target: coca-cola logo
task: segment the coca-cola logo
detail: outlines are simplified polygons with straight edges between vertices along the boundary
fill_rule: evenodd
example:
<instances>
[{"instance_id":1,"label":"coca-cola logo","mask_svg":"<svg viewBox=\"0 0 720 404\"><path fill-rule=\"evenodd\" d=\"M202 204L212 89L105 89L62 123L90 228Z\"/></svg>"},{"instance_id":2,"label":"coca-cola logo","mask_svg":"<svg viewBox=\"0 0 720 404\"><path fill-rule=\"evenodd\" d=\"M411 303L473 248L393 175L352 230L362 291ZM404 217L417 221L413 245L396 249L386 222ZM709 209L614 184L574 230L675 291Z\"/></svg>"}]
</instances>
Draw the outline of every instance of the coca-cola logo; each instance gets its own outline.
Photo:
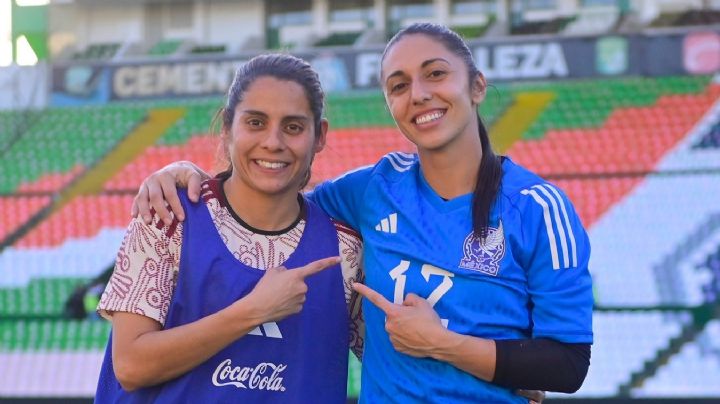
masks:
<instances>
[{"instance_id":1,"label":"coca-cola logo","mask_svg":"<svg viewBox=\"0 0 720 404\"><path fill-rule=\"evenodd\" d=\"M216 386L226 386L231 385L240 388L275 391L285 391L283 384L283 378L279 376L288 366L284 364L277 364L266 362L260 363L253 367L233 366L231 359L226 359L218 365L213 374L212 383Z\"/></svg>"}]
</instances>

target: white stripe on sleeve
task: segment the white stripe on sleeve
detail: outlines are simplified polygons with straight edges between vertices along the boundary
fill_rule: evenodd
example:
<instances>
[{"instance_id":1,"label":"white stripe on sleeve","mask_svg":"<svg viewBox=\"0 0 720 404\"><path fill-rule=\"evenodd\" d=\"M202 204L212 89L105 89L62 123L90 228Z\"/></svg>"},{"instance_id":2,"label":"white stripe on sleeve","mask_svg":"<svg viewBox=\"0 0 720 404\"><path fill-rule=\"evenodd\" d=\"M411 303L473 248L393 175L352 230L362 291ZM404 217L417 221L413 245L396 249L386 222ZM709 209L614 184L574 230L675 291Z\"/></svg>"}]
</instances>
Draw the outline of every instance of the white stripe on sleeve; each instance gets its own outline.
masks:
<instances>
[{"instance_id":1,"label":"white stripe on sleeve","mask_svg":"<svg viewBox=\"0 0 720 404\"><path fill-rule=\"evenodd\" d=\"M565 225L568 231L568 237L570 241L571 245L572 257L572 267L577 267L577 253L576 242L565 204L564 200L560 195L556 188L548 184L544 184L545 187L553 192L559 202L563 215Z\"/></svg>"},{"instance_id":2,"label":"white stripe on sleeve","mask_svg":"<svg viewBox=\"0 0 720 404\"><path fill-rule=\"evenodd\" d=\"M557 203L554 197L541 185L536 185L532 188L538 189L545 195L552 205L552 209L556 226L558 230L563 256L563 268L570 268L570 263L568 251L567 241L565 236L565 232L562 220L561 220Z\"/></svg>"},{"instance_id":3,"label":"white stripe on sleeve","mask_svg":"<svg viewBox=\"0 0 720 404\"><path fill-rule=\"evenodd\" d=\"M543 216L548 237L553 266L554 271L560 268L556 241L549 210L548 204L538 195L536 191L524 189L520 192L524 195L530 195L543 209Z\"/></svg>"}]
</instances>

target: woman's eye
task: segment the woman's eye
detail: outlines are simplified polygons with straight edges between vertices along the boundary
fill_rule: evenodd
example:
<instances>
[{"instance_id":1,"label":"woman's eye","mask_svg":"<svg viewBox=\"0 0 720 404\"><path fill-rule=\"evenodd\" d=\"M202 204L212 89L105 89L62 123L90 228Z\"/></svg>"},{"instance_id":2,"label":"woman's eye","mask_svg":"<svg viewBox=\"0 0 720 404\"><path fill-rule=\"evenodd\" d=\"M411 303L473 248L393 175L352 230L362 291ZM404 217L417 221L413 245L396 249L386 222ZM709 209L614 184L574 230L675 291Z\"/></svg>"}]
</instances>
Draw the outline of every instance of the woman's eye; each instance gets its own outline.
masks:
<instances>
[{"instance_id":1,"label":"woman's eye","mask_svg":"<svg viewBox=\"0 0 720 404\"><path fill-rule=\"evenodd\" d=\"M304 127L298 124L290 124L287 126L287 130L291 133L300 133L303 131Z\"/></svg>"},{"instance_id":2,"label":"woman's eye","mask_svg":"<svg viewBox=\"0 0 720 404\"><path fill-rule=\"evenodd\" d=\"M247 122L248 125L255 128L261 127L263 124L261 120L259 119L249 119Z\"/></svg>"},{"instance_id":3,"label":"woman's eye","mask_svg":"<svg viewBox=\"0 0 720 404\"><path fill-rule=\"evenodd\" d=\"M406 83L399 83L392 85L390 89L391 93L394 93L400 91L406 87Z\"/></svg>"},{"instance_id":4,"label":"woman's eye","mask_svg":"<svg viewBox=\"0 0 720 404\"><path fill-rule=\"evenodd\" d=\"M429 76L435 78L443 76L447 73L446 72L442 70L434 70L429 73Z\"/></svg>"}]
</instances>

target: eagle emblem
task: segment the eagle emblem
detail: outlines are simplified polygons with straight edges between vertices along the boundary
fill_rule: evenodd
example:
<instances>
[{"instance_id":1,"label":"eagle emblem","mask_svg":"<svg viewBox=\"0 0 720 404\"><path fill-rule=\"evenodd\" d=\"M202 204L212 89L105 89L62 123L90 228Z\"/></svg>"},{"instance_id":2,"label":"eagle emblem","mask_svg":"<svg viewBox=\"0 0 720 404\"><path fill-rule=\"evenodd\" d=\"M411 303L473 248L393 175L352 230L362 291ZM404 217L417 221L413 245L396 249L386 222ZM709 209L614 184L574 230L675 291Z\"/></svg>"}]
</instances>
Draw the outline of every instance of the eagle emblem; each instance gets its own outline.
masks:
<instances>
[{"instance_id":1,"label":"eagle emblem","mask_svg":"<svg viewBox=\"0 0 720 404\"><path fill-rule=\"evenodd\" d=\"M496 276L499 271L499 264L505 253L505 240L502 221L500 221L498 228L489 227L487 235L484 239L478 239L472 231L465 239L463 249L464 255L460 262L459 267L470 270L478 271L491 276Z\"/></svg>"}]
</instances>

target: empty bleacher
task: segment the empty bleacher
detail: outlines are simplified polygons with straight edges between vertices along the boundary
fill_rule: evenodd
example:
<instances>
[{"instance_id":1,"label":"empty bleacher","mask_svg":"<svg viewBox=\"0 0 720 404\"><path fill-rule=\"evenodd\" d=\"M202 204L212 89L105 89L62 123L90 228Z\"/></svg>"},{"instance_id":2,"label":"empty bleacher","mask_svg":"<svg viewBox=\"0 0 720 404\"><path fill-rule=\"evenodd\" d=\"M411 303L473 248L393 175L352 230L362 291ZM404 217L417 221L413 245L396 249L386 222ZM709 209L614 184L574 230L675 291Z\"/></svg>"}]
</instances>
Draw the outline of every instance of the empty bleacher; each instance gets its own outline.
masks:
<instances>
[{"instance_id":1,"label":"empty bleacher","mask_svg":"<svg viewBox=\"0 0 720 404\"><path fill-rule=\"evenodd\" d=\"M121 43L101 43L97 44L92 44L83 49L72 54L72 59L77 61L96 60L105 60L113 58L120 49L121 47Z\"/></svg>"},{"instance_id":2,"label":"empty bleacher","mask_svg":"<svg viewBox=\"0 0 720 404\"><path fill-rule=\"evenodd\" d=\"M47 110L27 129L23 135L8 148L0 162L0 194L14 193L23 183L36 181L46 174L51 176L46 178L60 178L60 183L56 184L50 179L46 184L52 188L47 191L58 190L67 179L62 176L52 177L53 174L72 172L77 166L88 167L110 150L137 124L144 115L144 110L128 106L110 106L106 107L60 108Z\"/></svg>"},{"instance_id":3,"label":"empty bleacher","mask_svg":"<svg viewBox=\"0 0 720 404\"><path fill-rule=\"evenodd\" d=\"M362 32L335 32L315 42L313 46L319 46L323 47L328 46L349 46L353 45L358 38L362 35Z\"/></svg>"},{"instance_id":4,"label":"empty bleacher","mask_svg":"<svg viewBox=\"0 0 720 404\"><path fill-rule=\"evenodd\" d=\"M577 395L591 397L606 397L618 394L620 385L627 381L633 373L641 370L645 362L653 358L658 350L666 346L669 340L679 335L683 325L687 324L690 320L689 316L682 314L665 315L659 312L645 311L632 312L609 311L605 312L596 312L593 317L594 344L592 350L591 364L587 378Z\"/></svg>"},{"instance_id":5,"label":"empty bleacher","mask_svg":"<svg viewBox=\"0 0 720 404\"><path fill-rule=\"evenodd\" d=\"M638 397L658 396L671 397L711 397L720 395L720 350L720 320L716 319L708 323L704 330L695 341L684 346L678 355L670 359L666 366L662 367L657 374L646 382L643 386L633 390L633 396Z\"/></svg>"},{"instance_id":6,"label":"empty bleacher","mask_svg":"<svg viewBox=\"0 0 720 404\"><path fill-rule=\"evenodd\" d=\"M21 226L25 225L30 220L43 209L49 206L51 201L51 197L42 195L34 196L18 196L6 197L0 198L0 240L4 240Z\"/></svg>"},{"instance_id":7,"label":"empty bleacher","mask_svg":"<svg viewBox=\"0 0 720 404\"><path fill-rule=\"evenodd\" d=\"M548 20L534 21L527 21L515 26L511 27L510 32L513 35L522 35L545 34L555 34L564 30L567 25L573 21L576 17L559 17Z\"/></svg>"},{"instance_id":8,"label":"empty bleacher","mask_svg":"<svg viewBox=\"0 0 720 404\"><path fill-rule=\"evenodd\" d=\"M153 56L165 56L174 54L180 47L184 41L180 40L169 39L159 41L148 50L147 54Z\"/></svg>"},{"instance_id":9,"label":"empty bleacher","mask_svg":"<svg viewBox=\"0 0 720 404\"><path fill-rule=\"evenodd\" d=\"M608 33L616 26L620 17L619 11L615 8L591 8L583 10L578 14L577 18L567 24L562 32L566 35L593 35Z\"/></svg>"},{"instance_id":10,"label":"empty bleacher","mask_svg":"<svg viewBox=\"0 0 720 404\"><path fill-rule=\"evenodd\" d=\"M652 27L666 27L689 26L696 26L716 24L720 23L720 10L687 10L685 11L680 11L666 12L661 14L649 24Z\"/></svg>"}]
</instances>

